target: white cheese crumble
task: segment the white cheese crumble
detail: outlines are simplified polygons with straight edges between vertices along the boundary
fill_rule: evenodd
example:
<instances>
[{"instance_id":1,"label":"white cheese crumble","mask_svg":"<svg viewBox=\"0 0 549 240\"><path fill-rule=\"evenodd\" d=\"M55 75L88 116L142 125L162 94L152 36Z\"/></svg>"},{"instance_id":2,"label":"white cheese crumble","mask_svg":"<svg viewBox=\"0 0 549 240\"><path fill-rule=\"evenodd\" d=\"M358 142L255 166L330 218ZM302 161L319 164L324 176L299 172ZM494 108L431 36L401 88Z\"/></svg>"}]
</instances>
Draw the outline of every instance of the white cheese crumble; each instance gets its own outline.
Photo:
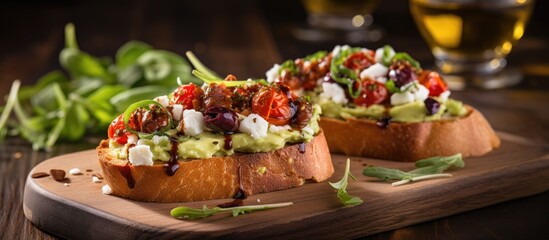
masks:
<instances>
[{"instance_id":1,"label":"white cheese crumble","mask_svg":"<svg viewBox=\"0 0 549 240\"><path fill-rule=\"evenodd\" d=\"M321 102L322 101L326 101L330 100L336 103L340 104L344 104L348 103L348 100L345 95L345 90L342 88L336 83L328 83L326 82L322 84L323 91L320 95Z\"/></svg>"},{"instance_id":2,"label":"white cheese crumble","mask_svg":"<svg viewBox=\"0 0 549 240\"><path fill-rule=\"evenodd\" d=\"M267 121L260 116L256 114L250 114L240 122L239 131L250 134L252 138L256 139L261 138L267 136L268 127L269 125Z\"/></svg>"},{"instance_id":3,"label":"white cheese crumble","mask_svg":"<svg viewBox=\"0 0 549 240\"><path fill-rule=\"evenodd\" d=\"M102 182L98 177L94 176L92 178L92 182L95 183L101 183Z\"/></svg>"},{"instance_id":4,"label":"white cheese crumble","mask_svg":"<svg viewBox=\"0 0 549 240\"><path fill-rule=\"evenodd\" d=\"M113 191L112 191L111 187L107 184L103 186L102 189L102 193L106 195L108 195L112 194Z\"/></svg>"},{"instance_id":5,"label":"white cheese crumble","mask_svg":"<svg viewBox=\"0 0 549 240\"><path fill-rule=\"evenodd\" d=\"M292 128L289 125L277 126L273 124L270 124L269 127L269 131L275 133L280 132L285 130L289 130Z\"/></svg>"},{"instance_id":6,"label":"white cheese crumble","mask_svg":"<svg viewBox=\"0 0 549 240\"><path fill-rule=\"evenodd\" d=\"M310 136L314 135L314 131L311 127L307 126L301 129L301 130L303 134L304 135L306 135Z\"/></svg>"},{"instance_id":7,"label":"white cheese crumble","mask_svg":"<svg viewBox=\"0 0 549 240\"><path fill-rule=\"evenodd\" d=\"M128 134L128 138L127 143L130 144L136 144L138 140L138 136L135 134L130 134L129 136Z\"/></svg>"},{"instance_id":8,"label":"white cheese crumble","mask_svg":"<svg viewBox=\"0 0 549 240\"><path fill-rule=\"evenodd\" d=\"M186 135L193 136L200 134L204 131L205 126L204 117L202 113L197 111L193 109L187 109L183 111L184 132Z\"/></svg>"},{"instance_id":9,"label":"white cheese crumble","mask_svg":"<svg viewBox=\"0 0 549 240\"><path fill-rule=\"evenodd\" d=\"M138 145L129 149L129 160L134 166L138 166L142 165L149 166L153 165L153 159L152 161L153 154L150 149L151 148L147 145Z\"/></svg>"},{"instance_id":10,"label":"white cheese crumble","mask_svg":"<svg viewBox=\"0 0 549 240\"><path fill-rule=\"evenodd\" d=\"M416 87L415 91L413 92L415 101L422 101L426 100L429 96L429 91L426 87L421 84L417 84Z\"/></svg>"},{"instance_id":11,"label":"white cheese crumble","mask_svg":"<svg viewBox=\"0 0 549 240\"><path fill-rule=\"evenodd\" d=\"M376 78L382 77L384 81L382 83L386 82L386 76L388 72L388 68L384 66L384 65L380 63L377 63L363 70L360 74L360 78L363 79L369 78L378 81L378 79Z\"/></svg>"},{"instance_id":12,"label":"white cheese crumble","mask_svg":"<svg viewBox=\"0 0 549 240\"><path fill-rule=\"evenodd\" d=\"M381 47L376 50L374 60L379 63L381 63L383 58L384 48L385 47ZM389 47L390 49L389 54L389 58L392 58L395 54L395 52L393 48Z\"/></svg>"},{"instance_id":13,"label":"white cheese crumble","mask_svg":"<svg viewBox=\"0 0 549 240\"><path fill-rule=\"evenodd\" d=\"M414 95L408 91L406 92L396 93L392 94L390 99L391 103L391 105L399 105L411 102L415 101L414 100Z\"/></svg>"},{"instance_id":14,"label":"white cheese crumble","mask_svg":"<svg viewBox=\"0 0 549 240\"><path fill-rule=\"evenodd\" d=\"M448 90L447 90L443 92L438 96L438 98L441 102L445 102L447 101L449 97L451 92Z\"/></svg>"},{"instance_id":15,"label":"white cheese crumble","mask_svg":"<svg viewBox=\"0 0 549 240\"><path fill-rule=\"evenodd\" d=\"M82 174L81 170L77 168L74 168L69 170L69 174L74 175L80 175Z\"/></svg>"},{"instance_id":16,"label":"white cheese crumble","mask_svg":"<svg viewBox=\"0 0 549 240\"><path fill-rule=\"evenodd\" d=\"M174 119L174 120L179 121L182 119L183 111L183 106L180 104L174 104L172 108L172 115Z\"/></svg>"},{"instance_id":17,"label":"white cheese crumble","mask_svg":"<svg viewBox=\"0 0 549 240\"><path fill-rule=\"evenodd\" d=\"M154 97L154 101L158 102L159 103L163 106L165 107L169 106L169 98L165 95L161 96L159 96L155 98Z\"/></svg>"},{"instance_id":18,"label":"white cheese crumble","mask_svg":"<svg viewBox=\"0 0 549 240\"><path fill-rule=\"evenodd\" d=\"M274 65L271 69L266 72L266 77L268 82L276 82L279 77L280 64L275 64Z\"/></svg>"}]
</instances>

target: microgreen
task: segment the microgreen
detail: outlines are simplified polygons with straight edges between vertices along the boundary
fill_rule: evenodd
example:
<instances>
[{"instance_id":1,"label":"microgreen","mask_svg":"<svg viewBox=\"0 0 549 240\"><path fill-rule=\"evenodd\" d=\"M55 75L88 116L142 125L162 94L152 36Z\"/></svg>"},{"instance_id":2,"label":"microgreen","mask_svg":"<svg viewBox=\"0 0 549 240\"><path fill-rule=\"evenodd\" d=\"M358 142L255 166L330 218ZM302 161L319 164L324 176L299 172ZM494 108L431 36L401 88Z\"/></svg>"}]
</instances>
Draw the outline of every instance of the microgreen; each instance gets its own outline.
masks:
<instances>
[{"instance_id":1,"label":"microgreen","mask_svg":"<svg viewBox=\"0 0 549 240\"><path fill-rule=\"evenodd\" d=\"M356 179L350 172L350 159L347 159L345 170L344 174L341 180L335 183L329 182L329 183L333 188L337 190L337 196L342 204L345 205L358 205L364 202L361 198L348 194L346 188L348 184L348 177L351 176L355 181Z\"/></svg>"},{"instance_id":2,"label":"microgreen","mask_svg":"<svg viewBox=\"0 0 549 240\"><path fill-rule=\"evenodd\" d=\"M195 219L204 218L220 213L228 212L232 213L233 218L234 217L255 211L271 209L276 208L285 207L293 205L293 202L286 202L284 203L269 204L246 206L242 206L226 208L216 207L210 209L205 205L201 208L192 208L183 206L172 209L170 213L172 217L176 218L189 219Z\"/></svg>"},{"instance_id":3,"label":"microgreen","mask_svg":"<svg viewBox=\"0 0 549 240\"><path fill-rule=\"evenodd\" d=\"M449 177L453 175L441 173L453 166L454 167L463 168L465 165L461 154L457 154L450 156L438 156L420 160L415 163L416 169L406 172L396 169L369 166L363 169L363 175L371 177L376 177L383 181L392 180L400 180L392 183L393 186L397 186L412 182L434 178Z\"/></svg>"}]
</instances>

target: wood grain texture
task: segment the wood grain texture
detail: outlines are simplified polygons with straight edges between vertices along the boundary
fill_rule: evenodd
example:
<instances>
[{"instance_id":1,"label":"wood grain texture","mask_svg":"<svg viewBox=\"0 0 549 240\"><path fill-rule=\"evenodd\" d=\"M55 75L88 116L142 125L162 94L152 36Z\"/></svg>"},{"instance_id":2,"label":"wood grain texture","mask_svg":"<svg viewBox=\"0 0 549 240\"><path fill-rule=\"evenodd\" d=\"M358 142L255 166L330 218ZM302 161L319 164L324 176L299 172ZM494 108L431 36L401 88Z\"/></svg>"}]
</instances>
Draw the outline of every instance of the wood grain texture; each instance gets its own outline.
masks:
<instances>
[{"instance_id":1,"label":"wood grain texture","mask_svg":"<svg viewBox=\"0 0 549 240\"><path fill-rule=\"evenodd\" d=\"M94 150L55 157L36 166L31 173L60 168L67 170L74 167L94 170L83 175L69 177L70 185L66 186L49 178L27 179L24 200L25 215L38 227L62 237L84 239L115 237L119 239L150 238L190 238L201 237L248 238L275 237L279 238L321 236L325 238L350 238L368 235L415 224L521 197L549 190L549 148L545 145L536 145L523 138L499 132L503 147L485 156L465 159L466 168L452 171L453 178L424 181L398 187L363 176L361 172L364 166L371 165L399 168L405 170L413 168L413 164L352 157L352 172L359 181L349 183L348 191L364 200L364 204L354 207L342 207L327 182L306 184L298 188L255 195L244 201L248 205L260 203L295 202L291 207L253 213L235 218L225 215L218 215L206 219L189 221L173 219L169 215L170 209L183 204L138 202L101 194L102 183L91 183L91 174L99 170ZM346 157L334 154L333 158L336 174L329 180L333 182L341 178ZM229 201L226 199L184 203L188 206L200 207L204 204L210 206ZM88 225L92 229L83 229Z\"/></svg>"}]
</instances>

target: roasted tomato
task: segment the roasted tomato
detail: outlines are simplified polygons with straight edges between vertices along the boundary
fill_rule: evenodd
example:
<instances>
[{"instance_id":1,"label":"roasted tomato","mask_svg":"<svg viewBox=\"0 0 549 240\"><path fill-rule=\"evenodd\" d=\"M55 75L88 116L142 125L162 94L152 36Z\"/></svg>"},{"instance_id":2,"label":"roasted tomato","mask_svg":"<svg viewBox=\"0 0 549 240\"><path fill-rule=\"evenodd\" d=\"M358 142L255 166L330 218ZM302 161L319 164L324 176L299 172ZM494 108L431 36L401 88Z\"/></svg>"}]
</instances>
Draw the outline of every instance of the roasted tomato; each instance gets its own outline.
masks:
<instances>
[{"instance_id":1,"label":"roasted tomato","mask_svg":"<svg viewBox=\"0 0 549 240\"><path fill-rule=\"evenodd\" d=\"M119 115L116 119L113 120L108 129L108 137L121 144L126 144L128 139L128 135L130 135L130 134L126 129L126 128L124 124L123 115Z\"/></svg>"},{"instance_id":2,"label":"roasted tomato","mask_svg":"<svg viewBox=\"0 0 549 240\"><path fill-rule=\"evenodd\" d=\"M295 109L290 106L290 100L288 96L287 92L282 91L277 85L263 86L252 98L252 112L258 114L269 122L276 125L287 125L295 113Z\"/></svg>"},{"instance_id":3,"label":"roasted tomato","mask_svg":"<svg viewBox=\"0 0 549 240\"><path fill-rule=\"evenodd\" d=\"M367 81L362 81L362 88L359 96L354 99L354 103L359 106L369 106L374 104L378 104L384 102L388 97L388 91L384 84L378 82L370 79L366 80Z\"/></svg>"},{"instance_id":4,"label":"roasted tomato","mask_svg":"<svg viewBox=\"0 0 549 240\"><path fill-rule=\"evenodd\" d=\"M419 82L429 90L429 96L438 96L443 92L447 90L448 88L446 84L442 79L440 75L436 72L435 71L423 70L420 75L419 78Z\"/></svg>"},{"instance_id":5,"label":"roasted tomato","mask_svg":"<svg viewBox=\"0 0 549 240\"><path fill-rule=\"evenodd\" d=\"M360 71L369 67L375 63L374 56L373 58L372 54L368 54L362 51L355 53L348 57L348 59L344 62L344 66L345 66L350 69Z\"/></svg>"},{"instance_id":6,"label":"roasted tomato","mask_svg":"<svg viewBox=\"0 0 549 240\"><path fill-rule=\"evenodd\" d=\"M201 103L200 99L204 94L202 89L194 84L190 84L186 85L181 85L174 91L171 104L181 104L186 109L196 109L200 108L200 103Z\"/></svg>"}]
</instances>

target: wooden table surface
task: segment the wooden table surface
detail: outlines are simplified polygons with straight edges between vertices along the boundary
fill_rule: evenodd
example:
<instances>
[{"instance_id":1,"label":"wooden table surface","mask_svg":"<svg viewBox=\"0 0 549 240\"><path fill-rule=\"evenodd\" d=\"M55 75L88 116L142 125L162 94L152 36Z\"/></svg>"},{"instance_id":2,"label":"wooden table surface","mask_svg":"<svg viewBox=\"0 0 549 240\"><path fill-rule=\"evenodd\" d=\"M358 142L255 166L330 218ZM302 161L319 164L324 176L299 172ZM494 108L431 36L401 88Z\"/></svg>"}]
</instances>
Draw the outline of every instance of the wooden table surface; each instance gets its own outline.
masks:
<instances>
[{"instance_id":1,"label":"wooden table surface","mask_svg":"<svg viewBox=\"0 0 549 240\"><path fill-rule=\"evenodd\" d=\"M127 41L133 39L145 41L157 48L166 49L182 54L187 50L193 50L208 66L223 74L232 73L242 77L262 77L266 69L283 59L299 57L317 50L332 48L335 43L309 43L296 40L291 33L294 27L304 23L305 14L298 1L232 1L224 3L212 0L192 1L118 1L114 4L104 1L72 1L60 0L46 2L28 0L24 1L9 1L0 3L0 96L6 95L13 80L21 79L24 84L32 84L37 78L51 70L59 68L58 55L63 46L63 26L70 21L75 23L80 48L95 55L112 57L117 48ZM515 87L497 90L468 89L464 91L454 91L452 96L476 107L483 112L496 130L519 135L549 146L549 45L549 37L546 26L548 5L546 1L537 1L534 14L524 36L508 58L509 67L521 69L525 74L524 80ZM502 203L476 210L367 237L371 239L549 239L549 190L541 194ZM0 145L0 239L50 239L55 237L36 228L24 217L22 207L23 190L27 174L37 163L57 155L93 148L97 145L97 137L91 136L78 143L59 143L51 152L33 151L29 144L18 138L10 138ZM420 37L409 15L406 1L382 2L374 15L374 22L385 30L385 34L380 42L353 44L374 49L388 42L398 50L406 51L426 65L432 64L432 58L425 43Z\"/></svg>"}]
</instances>

